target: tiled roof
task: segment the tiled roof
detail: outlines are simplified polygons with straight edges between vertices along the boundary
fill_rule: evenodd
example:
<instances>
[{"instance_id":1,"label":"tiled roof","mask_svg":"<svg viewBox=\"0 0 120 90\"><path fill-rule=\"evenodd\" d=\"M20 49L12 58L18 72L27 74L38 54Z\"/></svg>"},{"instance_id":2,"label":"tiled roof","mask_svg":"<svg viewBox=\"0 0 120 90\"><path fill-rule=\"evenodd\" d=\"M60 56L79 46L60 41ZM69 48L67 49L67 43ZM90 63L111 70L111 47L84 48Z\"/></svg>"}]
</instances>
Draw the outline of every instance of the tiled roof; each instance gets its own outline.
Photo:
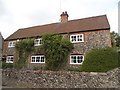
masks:
<instances>
[{"instance_id":1,"label":"tiled roof","mask_svg":"<svg viewBox=\"0 0 120 90\"><path fill-rule=\"evenodd\" d=\"M110 26L107 19L106 15L100 15L102 16L98 16L86 18L74 20L71 20L65 23L62 23L62 22L50 24L38 26L31 27L17 30L16 32L9 36L6 40L18 39L22 38L33 37L41 35L47 33L61 34L64 33L75 32L84 31L97 30L110 29Z\"/></svg>"}]
</instances>

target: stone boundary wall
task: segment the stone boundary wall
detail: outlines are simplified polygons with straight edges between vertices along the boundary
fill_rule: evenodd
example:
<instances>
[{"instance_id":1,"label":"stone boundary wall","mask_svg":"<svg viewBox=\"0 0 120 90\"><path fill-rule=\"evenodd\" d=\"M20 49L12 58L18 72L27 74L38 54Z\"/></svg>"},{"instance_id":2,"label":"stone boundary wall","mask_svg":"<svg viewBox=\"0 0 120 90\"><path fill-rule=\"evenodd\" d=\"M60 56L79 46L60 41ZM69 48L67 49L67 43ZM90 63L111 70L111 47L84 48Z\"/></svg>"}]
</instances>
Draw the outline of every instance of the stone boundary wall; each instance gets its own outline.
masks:
<instances>
[{"instance_id":1,"label":"stone boundary wall","mask_svg":"<svg viewBox=\"0 0 120 90\"><path fill-rule=\"evenodd\" d=\"M23 70L1 70L2 72L2 83L3 87L21 88L119 88L120 86L119 80L120 70L119 68L115 68L117 69L114 69L105 73L97 73L89 72L91 73L85 72L79 72L61 71L41 71Z\"/></svg>"}]
</instances>

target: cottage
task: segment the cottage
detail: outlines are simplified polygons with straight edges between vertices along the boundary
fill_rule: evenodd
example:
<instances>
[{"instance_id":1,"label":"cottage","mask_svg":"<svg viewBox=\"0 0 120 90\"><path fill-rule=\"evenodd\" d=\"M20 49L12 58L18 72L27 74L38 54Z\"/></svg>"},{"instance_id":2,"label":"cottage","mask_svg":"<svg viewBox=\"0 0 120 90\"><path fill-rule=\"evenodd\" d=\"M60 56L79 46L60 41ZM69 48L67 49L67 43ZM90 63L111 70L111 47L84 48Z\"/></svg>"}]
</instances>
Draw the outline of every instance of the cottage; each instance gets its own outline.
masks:
<instances>
[{"instance_id":1,"label":"cottage","mask_svg":"<svg viewBox=\"0 0 120 90\"><path fill-rule=\"evenodd\" d=\"M98 48L111 47L110 29L110 26L107 19L106 15L97 16L93 17L86 18L73 20L68 21L69 14L68 16L67 12L63 12L60 16L61 18L61 22L44 25L31 27L22 29L20 29L5 39L4 44L4 48L3 55L7 56L6 57L6 63L14 63L16 59L16 55L17 53L15 47L15 43L20 40L25 39L26 39L29 37L34 37L36 38L34 42L36 43L34 43L36 47L42 44L42 40L41 38L37 38L37 36L47 33L62 34L64 38L67 35L69 35L69 40L74 44L74 48L70 54L68 58L68 62L66 66L69 67L76 67L82 64L83 63L85 54L89 52L91 50L95 48ZM28 68L31 68L35 66L42 67L44 67L45 61L45 56L40 54L33 54L29 56L28 61Z\"/></svg>"}]
</instances>

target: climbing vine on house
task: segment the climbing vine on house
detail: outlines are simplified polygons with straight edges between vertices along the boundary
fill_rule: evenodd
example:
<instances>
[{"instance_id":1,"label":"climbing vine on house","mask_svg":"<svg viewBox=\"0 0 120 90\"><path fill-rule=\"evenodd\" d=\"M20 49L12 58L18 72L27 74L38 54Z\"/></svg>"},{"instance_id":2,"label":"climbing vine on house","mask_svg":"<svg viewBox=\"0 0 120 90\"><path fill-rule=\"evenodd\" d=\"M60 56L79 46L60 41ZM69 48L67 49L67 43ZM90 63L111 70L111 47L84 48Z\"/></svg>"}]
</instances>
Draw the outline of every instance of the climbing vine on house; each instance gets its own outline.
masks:
<instances>
[{"instance_id":1,"label":"climbing vine on house","mask_svg":"<svg viewBox=\"0 0 120 90\"><path fill-rule=\"evenodd\" d=\"M67 61L67 58L69 53L72 49L73 48L73 44L67 39L63 38L62 35L52 34L46 34L39 36L42 37L44 43L42 43L44 44L37 47L34 47L34 39L30 39L24 40L17 42L16 46L16 50L17 49L19 53L19 57L18 61L17 61L15 66L18 66L18 68L22 68L27 67L27 58L30 54L32 52L37 53L44 54L46 59L45 63L46 69L51 70L58 70L62 67L64 66Z\"/></svg>"},{"instance_id":2,"label":"climbing vine on house","mask_svg":"<svg viewBox=\"0 0 120 90\"><path fill-rule=\"evenodd\" d=\"M43 47L45 52L46 61L45 65L46 63L46 68L49 70L59 70L61 67L62 66L67 62L67 58L70 51L72 50L73 46L73 45L68 39L62 38L62 35L48 34L44 34L43 36L42 34L42 38L44 42L44 43L42 47Z\"/></svg>"},{"instance_id":3,"label":"climbing vine on house","mask_svg":"<svg viewBox=\"0 0 120 90\"><path fill-rule=\"evenodd\" d=\"M16 46L15 46L18 52L18 59L15 63L15 68L26 68L27 66L27 59L31 52L34 51L33 44L34 46L34 39L24 39L26 40L22 40L16 43Z\"/></svg>"}]
</instances>

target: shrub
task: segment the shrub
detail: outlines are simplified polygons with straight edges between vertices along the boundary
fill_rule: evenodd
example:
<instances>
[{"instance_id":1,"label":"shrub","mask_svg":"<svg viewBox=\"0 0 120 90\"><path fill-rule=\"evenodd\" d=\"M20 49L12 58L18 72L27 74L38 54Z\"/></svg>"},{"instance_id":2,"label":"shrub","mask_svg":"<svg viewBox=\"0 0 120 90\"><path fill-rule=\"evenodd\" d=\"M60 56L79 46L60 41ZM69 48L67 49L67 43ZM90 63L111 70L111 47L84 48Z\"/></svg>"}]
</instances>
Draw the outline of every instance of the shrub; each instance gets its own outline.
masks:
<instances>
[{"instance_id":1,"label":"shrub","mask_svg":"<svg viewBox=\"0 0 120 90\"><path fill-rule=\"evenodd\" d=\"M2 69L13 68L13 64L11 63L7 63L3 62L2 65Z\"/></svg>"},{"instance_id":2,"label":"shrub","mask_svg":"<svg viewBox=\"0 0 120 90\"><path fill-rule=\"evenodd\" d=\"M81 69L82 71L91 72L105 72L112 69L116 68L120 66L120 64L118 64L118 53L116 49L112 48L103 48L99 49L94 49L89 52L85 57L85 59L82 65Z\"/></svg>"}]
</instances>

